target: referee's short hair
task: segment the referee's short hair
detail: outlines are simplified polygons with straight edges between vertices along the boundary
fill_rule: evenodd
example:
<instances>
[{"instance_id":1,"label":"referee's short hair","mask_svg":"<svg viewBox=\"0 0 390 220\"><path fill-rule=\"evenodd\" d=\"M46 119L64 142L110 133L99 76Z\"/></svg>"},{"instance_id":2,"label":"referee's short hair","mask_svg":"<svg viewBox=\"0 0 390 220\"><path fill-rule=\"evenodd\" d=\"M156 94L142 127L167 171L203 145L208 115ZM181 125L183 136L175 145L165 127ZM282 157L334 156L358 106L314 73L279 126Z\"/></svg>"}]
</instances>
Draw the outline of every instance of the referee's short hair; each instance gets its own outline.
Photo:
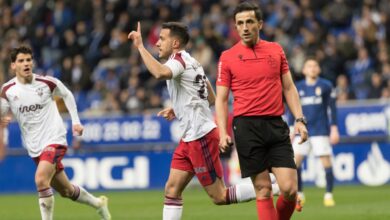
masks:
<instances>
[{"instance_id":1,"label":"referee's short hair","mask_svg":"<svg viewBox=\"0 0 390 220\"><path fill-rule=\"evenodd\" d=\"M246 1L245 1L238 4L233 13L234 22L236 19L236 14L237 14L244 11L254 11L257 19L259 21L263 19L263 14L261 10L257 4L252 2Z\"/></svg>"}]
</instances>

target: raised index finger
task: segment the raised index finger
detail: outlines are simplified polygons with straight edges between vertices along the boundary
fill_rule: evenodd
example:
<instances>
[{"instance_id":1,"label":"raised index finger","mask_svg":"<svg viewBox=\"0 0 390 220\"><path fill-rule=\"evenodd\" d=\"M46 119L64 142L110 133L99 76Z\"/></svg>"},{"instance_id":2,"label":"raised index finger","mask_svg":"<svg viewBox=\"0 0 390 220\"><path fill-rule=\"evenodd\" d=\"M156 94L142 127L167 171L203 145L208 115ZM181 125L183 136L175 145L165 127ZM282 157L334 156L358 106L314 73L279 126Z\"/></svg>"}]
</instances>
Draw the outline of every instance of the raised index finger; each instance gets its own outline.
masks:
<instances>
[{"instance_id":1,"label":"raised index finger","mask_svg":"<svg viewBox=\"0 0 390 220\"><path fill-rule=\"evenodd\" d=\"M137 27L137 32L141 33L141 25L139 21L138 20Z\"/></svg>"}]
</instances>

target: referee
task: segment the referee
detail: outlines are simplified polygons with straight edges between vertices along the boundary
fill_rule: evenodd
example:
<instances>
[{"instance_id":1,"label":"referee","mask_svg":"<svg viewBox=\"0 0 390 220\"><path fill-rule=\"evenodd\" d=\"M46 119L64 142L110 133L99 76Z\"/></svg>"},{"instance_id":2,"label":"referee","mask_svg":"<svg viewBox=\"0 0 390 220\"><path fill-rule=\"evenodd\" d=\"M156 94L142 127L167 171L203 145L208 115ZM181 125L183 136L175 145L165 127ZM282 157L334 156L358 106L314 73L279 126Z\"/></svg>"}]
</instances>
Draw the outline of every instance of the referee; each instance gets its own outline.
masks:
<instances>
[{"instance_id":1,"label":"referee","mask_svg":"<svg viewBox=\"0 0 390 220\"><path fill-rule=\"evenodd\" d=\"M294 155L289 136L289 128L280 115L284 114L283 95L295 119L295 129L301 136L300 142L303 143L308 137L305 118L303 116L298 94L290 73L287 60L281 46L274 42L270 42L260 39L259 34L263 24L262 13L256 4L248 2L241 2L234 11L234 22L241 39L237 44L222 53L218 66L216 109L218 126L220 131L220 151L226 150L232 141L227 131L228 105L228 98L230 89L234 97L233 110L234 114L233 129L240 165L242 177L251 177L256 192L257 208L259 219L290 219L296 205L297 183L297 172L294 160ZM277 201L275 210L272 198L271 181L269 175L270 170L274 173L280 188L281 194Z\"/></svg>"}]
</instances>

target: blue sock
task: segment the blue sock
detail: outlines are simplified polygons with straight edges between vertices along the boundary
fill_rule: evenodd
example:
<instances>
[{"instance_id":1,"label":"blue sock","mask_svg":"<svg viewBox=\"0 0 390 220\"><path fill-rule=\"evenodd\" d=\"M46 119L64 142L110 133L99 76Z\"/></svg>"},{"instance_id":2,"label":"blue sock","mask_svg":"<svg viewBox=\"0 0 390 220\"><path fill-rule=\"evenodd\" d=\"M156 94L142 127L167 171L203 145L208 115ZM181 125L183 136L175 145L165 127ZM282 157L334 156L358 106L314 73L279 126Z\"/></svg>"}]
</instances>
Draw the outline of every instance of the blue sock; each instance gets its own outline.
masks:
<instances>
[{"instance_id":1,"label":"blue sock","mask_svg":"<svg viewBox=\"0 0 390 220\"><path fill-rule=\"evenodd\" d=\"M300 167L297 168L298 185L298 192L303 192L303 186L301 172L302 174L302 168Z\"/></svg>"},{"instance_id":2,"label":"blue sock","mask_svg":"<svg viewBox=\"0 0 390 220\"><path fill-rule=\"evenodd\" d=\"M330 194L333 190L334 181L334 177L332 167L328 167L330 168L325 168L326 180L326 192L330 192Z\"/></svg>"}]
</instances>

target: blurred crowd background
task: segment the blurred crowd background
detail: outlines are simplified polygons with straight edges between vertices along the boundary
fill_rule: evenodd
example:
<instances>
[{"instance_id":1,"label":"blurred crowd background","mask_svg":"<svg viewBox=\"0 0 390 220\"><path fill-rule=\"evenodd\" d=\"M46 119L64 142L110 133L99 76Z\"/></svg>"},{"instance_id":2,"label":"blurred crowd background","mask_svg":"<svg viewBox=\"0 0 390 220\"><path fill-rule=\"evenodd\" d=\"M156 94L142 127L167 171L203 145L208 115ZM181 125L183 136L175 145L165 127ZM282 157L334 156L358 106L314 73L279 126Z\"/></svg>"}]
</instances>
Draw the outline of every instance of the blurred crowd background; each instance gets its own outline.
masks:
<instances>
[{"instance_id":1,"label":"blurred crowd background","mask_svg":"<svg viewBox=\"0 0 390 220\"><path fill-rule=\"evenodd\" d=\"M192 37L187 49L203 66L213 85L216 77L218 59L222 51L230 47L239 41L232 18L232 12L240 0L107 0L0 0L0 80L1 84L15 76L9 69L9 50L23 42L33 47L36 73L54 76L62 80L75 95L80 112L88 115L115 114L144 114L170 104L164 81L158 81L152 78L142 63L138 53L127 38L128 33L136 28L137 21L141 21L145 46L157 55L156 45L161 23L168 21L181 21L188 25ZM302 79L301 68L306 57L314 56L319 60L322 70L322 76L332 81L336 87L338 103L354 99L362 100L374 98L388 100L390 95L390 0L259 0L258 2L264 14L264 23L261 38L266 40L279 42L283 47L288 57L290 68L295 80Z\"/></svg>"}]
</instances>

